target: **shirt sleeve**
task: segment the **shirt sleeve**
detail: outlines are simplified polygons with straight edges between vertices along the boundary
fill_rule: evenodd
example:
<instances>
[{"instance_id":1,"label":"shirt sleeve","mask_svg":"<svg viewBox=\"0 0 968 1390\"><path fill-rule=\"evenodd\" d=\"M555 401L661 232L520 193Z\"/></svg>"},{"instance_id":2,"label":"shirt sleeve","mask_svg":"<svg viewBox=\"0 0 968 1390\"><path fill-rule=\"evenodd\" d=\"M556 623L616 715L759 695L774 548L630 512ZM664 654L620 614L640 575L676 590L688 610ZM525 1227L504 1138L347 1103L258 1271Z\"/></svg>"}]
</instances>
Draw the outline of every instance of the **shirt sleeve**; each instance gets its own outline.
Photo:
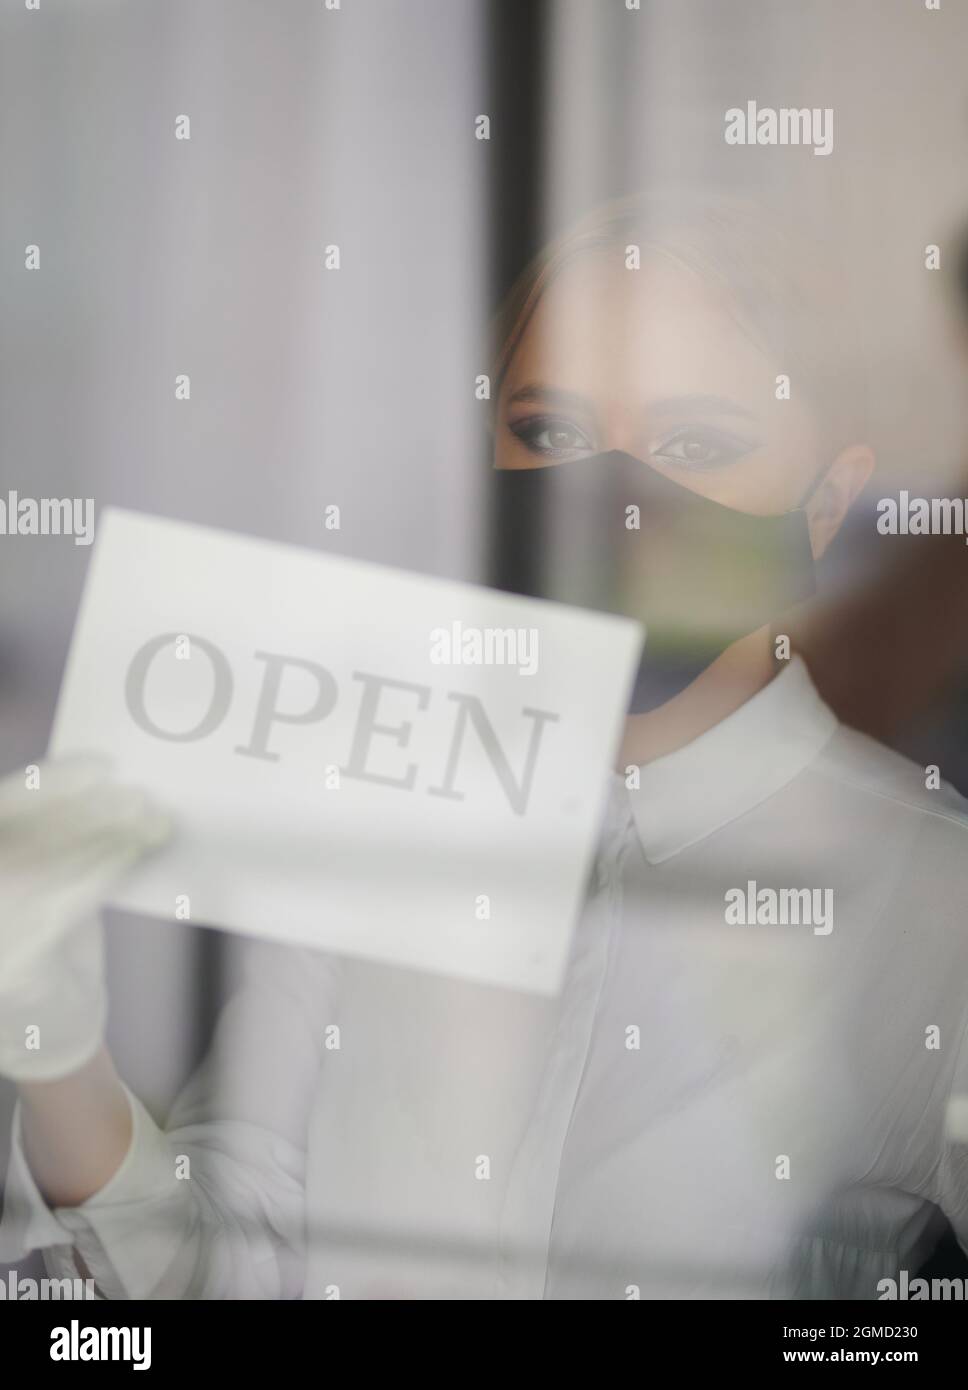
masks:
<instances>
[{"instance_id":1,"label":"shirt sleeve","mask_svg":"<svg viewBox=\"0 0 968 1390\"><path fill-rule=\"evenodd\" d=\"M304 1188L306 1132L328 1025L335 1021L340 965L332 956L259 942L246 945L244 983L222 1010L209 1051L178 1097L163 1130L128 1087L124 1087L131 1108L133 1137L119 1169L97 1193L76 1207L48 1208L33 1179L22 1148L20 1103L16 1105L0 1238L0 1260L11 1261L39 1248L53 1277L84 1277L74 1257L78 1253L102 1297L114 1299L289 1299L301 1296L305 1258Z\"/></svg>"}]
</instances>

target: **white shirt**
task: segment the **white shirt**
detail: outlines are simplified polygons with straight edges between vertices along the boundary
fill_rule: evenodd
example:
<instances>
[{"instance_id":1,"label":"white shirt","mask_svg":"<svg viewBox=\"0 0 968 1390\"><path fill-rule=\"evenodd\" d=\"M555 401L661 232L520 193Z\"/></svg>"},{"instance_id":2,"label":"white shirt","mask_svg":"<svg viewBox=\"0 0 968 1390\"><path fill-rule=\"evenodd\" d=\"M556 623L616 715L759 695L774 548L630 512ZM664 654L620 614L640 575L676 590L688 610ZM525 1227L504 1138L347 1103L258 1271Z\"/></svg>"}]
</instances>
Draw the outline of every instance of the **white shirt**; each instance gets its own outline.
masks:
<instances>
[{"instance_id":1,"label":"white shirt","mask_svg":"<svg viewBox=\"0 0 968 1390\"><path fill-rule=\"evenodd\" d=\"M684 748L642 768L638 789L614 776L593 878L561 995L553 1000L265 943L245 945L249 980L222 1011L211 1052L182 1091L163 1132L129 1090L135 1133L125 1161L105 1187L78 1208L47 1209L23 1159L17 1105L0 1240L2 1261L42 1248L51 1275L77 1277L70 1250L79 1250L105 1297L450 1298L878 1297L877 1281L914 1271L937 1237L941 1208L968 1252L968 968L966 803L948 787L926 790L924 770L837 723L798 658L743 707ZM832 930L824 935L807 925L737 925L726 918L726 893L754 882L758 889L832 889Z\"/></svg>"}]
</instances>

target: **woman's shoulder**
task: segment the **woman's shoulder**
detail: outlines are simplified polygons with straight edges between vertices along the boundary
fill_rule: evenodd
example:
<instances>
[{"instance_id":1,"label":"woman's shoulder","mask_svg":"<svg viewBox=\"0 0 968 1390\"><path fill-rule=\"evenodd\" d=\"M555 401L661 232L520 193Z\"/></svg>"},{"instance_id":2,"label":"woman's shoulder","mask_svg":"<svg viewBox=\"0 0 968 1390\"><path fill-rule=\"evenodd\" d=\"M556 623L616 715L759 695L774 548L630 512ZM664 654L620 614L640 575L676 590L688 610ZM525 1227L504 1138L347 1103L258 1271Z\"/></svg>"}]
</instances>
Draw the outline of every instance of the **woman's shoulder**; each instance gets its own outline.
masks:
<instances>
[{"instance_id":1,"label":"woman's shoulder","mask_svg":"<svg viewBox=\"0 0 968 1390\"><path fill-rule=\"evenodd\" d=\"M851 795L861 801L882 802L894 807L898 812L935 829L937 833L960 840L968 831L968 801L948 779L944 765L930 762L921 763L841 723L813 766L816 775L830 783L832 793L839 787L842 795ZM968 838L963 845L968 849Z\"/></svg>"}]
</instances>

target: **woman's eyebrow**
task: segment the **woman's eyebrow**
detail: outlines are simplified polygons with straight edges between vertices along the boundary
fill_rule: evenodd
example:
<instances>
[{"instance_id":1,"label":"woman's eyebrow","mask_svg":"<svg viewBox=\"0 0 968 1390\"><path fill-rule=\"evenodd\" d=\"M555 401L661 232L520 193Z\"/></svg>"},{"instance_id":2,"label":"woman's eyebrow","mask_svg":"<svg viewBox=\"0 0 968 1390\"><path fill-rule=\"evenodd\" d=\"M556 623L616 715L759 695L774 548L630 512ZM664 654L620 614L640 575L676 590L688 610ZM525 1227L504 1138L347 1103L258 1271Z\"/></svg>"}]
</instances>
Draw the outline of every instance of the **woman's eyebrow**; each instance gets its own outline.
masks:
<instances>
[{"instance_id":1,"label":"woman's eyebrow","mask_svg":"<svg viewBox=\"0 0 968 1390\"><path fill-rule=\"evenodd\" d=\"M684 394L650 402L647 408L649 414L674 414L688 411L698 414L711 414L728 415L753 421L758 418L755 414L732 399L711 394ZM509 404L530 402L580 410L593 415L596 410L592 401L579 393L537 382L523 384L510 395Z\"/></svg>"},{"instance_id":2,"label":"woman's eyebrow","mask_svg":"<svg viewBox=\"0 0 968 1390\"><path fill-rule=\"evenodd\" d=\"M758 418L755 414L730 398L704 394L687 394L650 402L647 408L648 414L659 413L674 414L689 411L699 414L720 414L731 415L753 421Z\"/></svg>"},{"instance_id":3,"label":"woman's eyebrow","mask_svg":"<svg viewBox=\"0 0 968 1390\"><path fill-rule=\"evenodd\" d=\"M509 398L509 404L524 402L537 402L562 407L568 407L582 410L589 414L594 413L594 406L592 401L578 393L538 383L528 383L514 391Z\"/></svg>"}]
</instances>

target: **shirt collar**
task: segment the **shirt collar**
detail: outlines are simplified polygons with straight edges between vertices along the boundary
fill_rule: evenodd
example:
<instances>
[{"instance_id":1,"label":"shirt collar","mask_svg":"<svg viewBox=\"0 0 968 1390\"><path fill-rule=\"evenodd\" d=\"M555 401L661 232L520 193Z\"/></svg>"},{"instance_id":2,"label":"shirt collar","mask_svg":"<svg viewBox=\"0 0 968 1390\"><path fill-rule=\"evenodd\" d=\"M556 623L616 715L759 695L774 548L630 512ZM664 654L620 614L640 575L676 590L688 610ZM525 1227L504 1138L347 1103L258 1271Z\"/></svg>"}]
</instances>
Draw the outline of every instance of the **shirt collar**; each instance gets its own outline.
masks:
<instances>
[{"instance_id":1,"label":"shirt collar","mask_svg":"<svg viewBox=\"0 0 968 1390\"><path fill-rule=\"evenodd\" d=\"M818 694L803 659L795 654L782 672L741 707L687 745L639 768L639 787L630 791L633 819L648 862L658 864L708 836L772 796L813 761L838 727L838 719Z\"/></svg>"}]
</instances>

